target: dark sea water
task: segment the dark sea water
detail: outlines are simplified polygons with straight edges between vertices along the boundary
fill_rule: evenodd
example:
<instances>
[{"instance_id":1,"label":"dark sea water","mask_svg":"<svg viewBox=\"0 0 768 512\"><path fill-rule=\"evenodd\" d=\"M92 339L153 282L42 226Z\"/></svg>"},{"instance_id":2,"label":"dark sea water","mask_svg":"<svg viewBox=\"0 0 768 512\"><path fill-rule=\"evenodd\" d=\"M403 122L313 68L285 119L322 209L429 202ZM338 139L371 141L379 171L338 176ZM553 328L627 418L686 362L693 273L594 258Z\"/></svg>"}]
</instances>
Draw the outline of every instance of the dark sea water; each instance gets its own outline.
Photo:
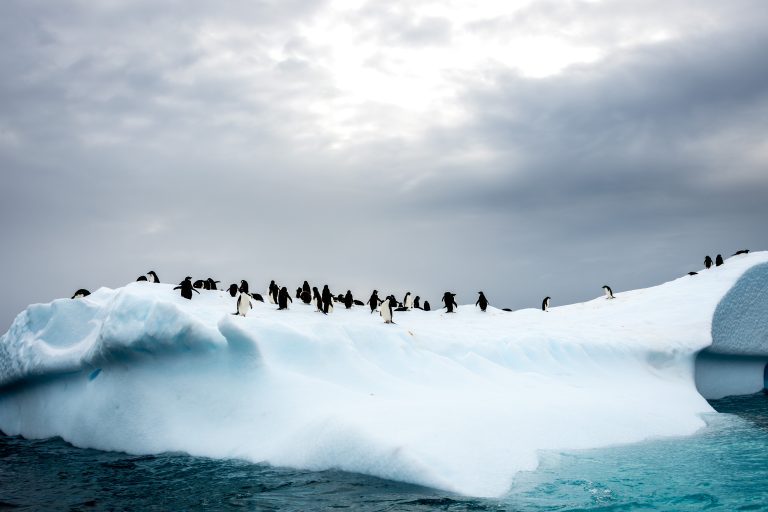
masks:
<instances>
[{"instance_id":1,"label":"dark sea water","mask_svg":"<svg viewBox=\"0 0 768 512\"><path fill-rule=\"evenodd\" d=\"M0 510L338 510L451 510L563 511L586 510L613 511L642 510L768 510L768 397L762 394L710 402L722 414L707 416L709 426L691 437L649 441L629 446L565 453L544 453L539 470L519 475L509 494L499 499L466 498L437 490L337 471L312 472L264 466L238 461L214 460L177 454L138 457L125 454L75 448L59 439L27 440L17 437L0 436Z\"/></svg>"}]
</instances>

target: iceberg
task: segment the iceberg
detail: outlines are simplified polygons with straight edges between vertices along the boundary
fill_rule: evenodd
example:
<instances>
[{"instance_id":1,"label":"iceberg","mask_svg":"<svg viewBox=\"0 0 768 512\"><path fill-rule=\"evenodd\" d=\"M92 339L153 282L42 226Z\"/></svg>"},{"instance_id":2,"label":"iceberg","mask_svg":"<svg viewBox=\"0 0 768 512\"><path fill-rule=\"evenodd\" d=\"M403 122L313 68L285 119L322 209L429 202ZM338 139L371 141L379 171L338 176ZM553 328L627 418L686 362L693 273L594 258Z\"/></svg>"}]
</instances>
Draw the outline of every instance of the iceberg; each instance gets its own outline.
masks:
<instances>
[{"instance_id":1,"label":"iceberg","mask_svg":"<svg viewBox=\"0 0 768 512\"><path fill-rule=\"evenodd\" d=\"M216 458L231 458L313 470L338 469L424 485L467 495L496 497L510 490L517 472L536 469L541 450L572 450L635 442L654 437L690 435L705 425L702 415L713 411L698 388L720 391L732 358L746 357L761 375L768 355L768 251L732 257L723 265L650 288L619 293L607 300L597 285L595 300L566 306L505 312L491 307L484 313L471 305L461 305L456 314L415 310L395 313L396 324L388 325L366 308L338 309L327 317L300 303L282 312L273 305L257 303L247 317L233 316L235 300L223 291L202 291L191 300L180 298L171 285L140 282L116 289L101 288L83 299L63 299L27 307L0 340L0 430L33 439L59 436L76 446L141 454L175 451ZM704 352L716 374L697 368Z\"/></svg>"}]
</instances>

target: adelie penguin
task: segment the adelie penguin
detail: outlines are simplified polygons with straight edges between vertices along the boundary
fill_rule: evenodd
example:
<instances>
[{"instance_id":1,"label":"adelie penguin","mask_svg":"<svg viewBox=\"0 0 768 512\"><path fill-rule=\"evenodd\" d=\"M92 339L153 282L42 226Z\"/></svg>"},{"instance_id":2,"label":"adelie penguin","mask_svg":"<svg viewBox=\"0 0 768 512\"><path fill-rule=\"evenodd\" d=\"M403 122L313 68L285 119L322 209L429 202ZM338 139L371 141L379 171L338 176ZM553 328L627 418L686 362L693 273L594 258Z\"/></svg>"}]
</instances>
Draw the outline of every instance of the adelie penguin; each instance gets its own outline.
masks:
<instances>
[{"instance_id":1,"label":"adelie penguin","mask_svg":"<svg viewBox=\"0 0 768 512\"><path fill-rule=\"evenodd\" d=\"M201 280L196 280L195 282L194 280L193 286L194 288L199 289L204 288L205 284L205 281Z\"/></svg>"},{"instance_id":2,"label":"adelie penguin","mask_svg":"<svg viewBox=\"0 0 768 512\"><path fill-rule=\"evenodd\" d=\"M294 297L300 300L301 300L302 288L300 287L298 287L296 291L296 296Z\"/></svg>"},{"instance_id":3,"label":"adelie penguin","mask_svg":"<svg viewBox=\"0 0 768 512\"><path fill-rule=\"evenodd\" d=\"M704 264L706 269L709 269L713 265L713 261L709 255L707 255L704 260Z\"/></svg>"},{"instance_id":4,"label":"adelie penguin","mask_svg":"<svg viewBox=\"0 0 768 512\"><path fill-rule=\"evenodd\" d=\"M718 254L716 257L715 263L718 267L724 264L723 258L721 254Z\"/></svg>"},{"instance_id":5,"label":"adelie penguin","mask_svg":"<svg viewBox=\"0 0 768 512\"><path fill-rule=\"evenodd\" d=\"M344 302L343 300L346 309L351 309L354 304L354 300L350 290L349 289L344 297Z\"/></svg>"},{"instance_id":6,"label":"adelie penguin","mask_svg":"<svg viewBox=\"0 0 768 512\"><path fill-rule=\"evenodd\" d=\"M328 285L324 285L323 292L322 290L321 296L323 307L323 312L326 314L333 311L333 296L329 289Z\"/></svg>"},{"instance_id":7,"label":"adelie penguin","mask_svg":"<svg viewBox=\"0 0 768 512\"><path fill-rule=\"evenodd\" d=\"M612 292L612 289L607 285L603 285L602 288L604 292L606 299L613 299L615 298Z\"/></svg>"},{"instance_id":8,"label":"adelie penguin","mask_svg":"<svg viewBox=\"0 0 768 512\"><path fill-rule=\"evenodd\" d=\"M245 317L248 311L253 308L251 301L251 295L247 292L240 292L237 298L237 311L232 315L239 315Z\"/></svg>"},{"instance_id":9,"label":"adelie penguin","mask_svg":"<svg viewBox=\"0 0 768 512\"><path fill-rule=\"evenodd\" d=\"M147 282L148 280L146 276L142 275L137 278L136 282Z\"/></svg>"},{"instance_id":10,"label":"adelie penguin","mask_svg":"<svg viewBox=\"0 0 768 512\"><path fill-rule=\"evenodd\" d=\"M268 292L270 303L275 304L277 304L279 291L279 287L276 285L274 280L273 279L270 283L269 287Z\"/></svg>"},{"instance_id":11,"label":"adelie penguin","mask_svg":"<svg viewBox=\"0 0 768 512\"><path fill-rule=\"evenodd\" d=\"M377 290L373 290L372 294L369 299L367 303L368 304L370 305L371 314L373 313L382 302L378 297L378 292Z\"/></svg>"},{"instance_id":12,"label":"adelie penguin","mask_svg":"<svg viewBox=\"0 0 768 512\"><path fill-rule=\"evenodd\" d=\"M323 310L323 307L322 298L317 287L313 287L312 290L313 295L312 296L312 300L314 303L317 309L317 311L322 312L325 314Z\"/></svg>"},{"instance_id":13,"label":"adelie penguin","mask_svg":"<svg viewBox=\"0 0 768 512\"><path fill-rule=\"evenodd\" d=\"M458 306L455 300L455 294L449 292L445 292L442 301L445 305L444 307L447 309L447 313L453 313L455 307L457 310Z\"/></svg>"},{"instance_id":14,"label":"adelie penguin","mask_svg":"<svg viewBox=\"0 0 768 512\"><path fill-rule=\"evenodd\" d=\"M87 296L91 294L90 293L87 289L78 289L73 295L71 298L74 299L82 298Z\"/></svg>"},{"instance_id":15,"label":"adelie penguin","mask_svg":"<svg viewBox=\"0 0 768 512\"><path fill-rule=\"evenodd\" d=\"M424 303L423 310L426 311L430 311L431 309L430 305L428 301L425 301Z\"/></svg>"},{"instance_id":16,"label":"adelie penguin","mask_svg":"<svg viewBox=\"0 0 768 512\"><path fill-rule=\"evenodd\" d=\"M743 250L739 250L732 255L735 256L744 254L748 254L750 251L749 249L745 249Z\"/></svg>"},{"instance_id":17,"label":"adelie penguin","mask_svg":"<svg viewBox=\"0 0 768 512\"><path fill-rule=\"evenodd\" d=\"M240 285L238 289L239 292L244 293L249 293L249 285L247 281L245 280L241 280Z\"/></svg>"},{"instance_id":18,"label":"adelie penguin","mask_svg":"<svg viewBox=\"0 0 768 512\"><path fill-rule=\"evenodd\" d=\"M543 299L541 307L542 311L547 312L549 308L550 304L550 297L548 296Z\"/></svg>"},{"instance_id":19,"label":"adelie penguin","mask_svg":"<svg viewBox=\"0 0 768 512\"><path fill-rule=\"evenodd\" d=\"M310 287L307 281L304 281L303 286L302 284L301 300L306 304L310 304L312 300L312 295Z\"/></svg>"},{"instance_id":20,"label":"adelie penguin","mask_svg":"<svg viewBox=\"0 0 768 512\"><path fill-rule=\"evenodd\" d=\"M193 291L199 294L199 291L195 289L192 285L191 276L187 276L181 283L179 286L174 287L174 290L180 289L181 291L180 293L182 297L191 300Z\"/></svg>"},{"instance_id":21,"label":"adelie penguin","mask_svg":"<svg viewBox=\"0 0 768 512\"><path fill-rule=\"evenodd\" d=\"M220 283L220 281L216 281L211 278L206 279L205 288L207 290L217 290L217 283Z\"/></svg>"},{"instance_id":22,"label":"adelie penguin","mask_svg":"<svg viewBox=\"0 0 768 512\"><path fill-rule=\"evenodd\" d=\"M393 320L393 310L391 300L388 296L381 304L380 311L380 315L384 320L386 324L394 323Z\"/></svg>"},{"instance_id":23,"label":"adelie penguin","mask_svg":"<svg viewBox=\"0 0 768 512\"><path fill-rule=\"evenodd\" d=\"M263 303L264 301L263 297L261 294L255 293L250 293L250 296L255 300Z\"/></svg>"},{"instance_id":24,"label":"adelie penguin","mask_svg":"<svg viewBox=\"0 0 768 512\"><path fill-rule=\"evenodd\" d=\"M148 281L154 283L160 283L160 281L155 271L150 271L147 273L148 277Z\"/></svg>"},{"instance_id":25,"label":"adelie penguin","mask_svg":"<svg viewBox=\"0 0 768 512\"><path fill-rule=\"evenodd\" d=\"M288 291L287 287L282 287L278 294L278 310L288 309L288 302L293 302Z\"/></svg>"},{"instance_id":26,"label":"adelie penguin","mask_svg":"<svg viewBox=\"0 0 768 512\"><path fill-rule=\"evenodd\" d=\"M229 286L228 291L231 296L232 297L236 297L238 293L238 286L234 283Z\"/></svg>"},{"instance_id":27,"label":"adelie penguin","mask_svg":"<svg viewBox=\"0 0 768 512\"><path fill-rule=\"evenodd\" d=\"M420 309L421 309L420 301L420 297L418 296L416 296L413 301L413 308Z\"/></svg>"},{"instance_id":28,"label":"adelie penguin","mask_svg":"<svg viewBox=\"0 0 768 512\"><path fill-rule=\"evenodd\" d=\"M476 302L476 307L479 306L481 310L481 311L485 312L487 308L488 304L488 302L482 291L480 291L478 300Z\"/></svg>"},{"instance_id":29,"label":"adelie penguin","mask_svg":"<svg viewBox=\"0 0 768 512\"><path fill-rule=\"evenodd\" d=\"M406 293L406 294L403 301L403 306L406 308L410 309L414 307L414 300L412 295L410 291Z\"/></svg>"}]
</instances>

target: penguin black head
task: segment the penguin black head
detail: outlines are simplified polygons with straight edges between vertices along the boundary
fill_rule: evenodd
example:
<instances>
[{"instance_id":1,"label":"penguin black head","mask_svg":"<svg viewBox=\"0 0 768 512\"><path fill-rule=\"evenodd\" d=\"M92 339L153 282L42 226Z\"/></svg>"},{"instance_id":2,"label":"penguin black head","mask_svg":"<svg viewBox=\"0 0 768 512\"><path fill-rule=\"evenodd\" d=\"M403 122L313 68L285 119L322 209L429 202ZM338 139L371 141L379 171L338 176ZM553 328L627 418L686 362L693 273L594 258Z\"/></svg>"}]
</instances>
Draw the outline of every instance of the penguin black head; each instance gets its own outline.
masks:
<instances>
[{"instance_id":1,"label":"penguin black head","mask_svg":"<svg viewBox=\"0 0 768 512\"><path fill-rule=\"evenodd\" d=\"M231 296L234 297L235 297L238 291L238 286L234 283L230 285L228 290Z\"/></svg>"}]
</instances>

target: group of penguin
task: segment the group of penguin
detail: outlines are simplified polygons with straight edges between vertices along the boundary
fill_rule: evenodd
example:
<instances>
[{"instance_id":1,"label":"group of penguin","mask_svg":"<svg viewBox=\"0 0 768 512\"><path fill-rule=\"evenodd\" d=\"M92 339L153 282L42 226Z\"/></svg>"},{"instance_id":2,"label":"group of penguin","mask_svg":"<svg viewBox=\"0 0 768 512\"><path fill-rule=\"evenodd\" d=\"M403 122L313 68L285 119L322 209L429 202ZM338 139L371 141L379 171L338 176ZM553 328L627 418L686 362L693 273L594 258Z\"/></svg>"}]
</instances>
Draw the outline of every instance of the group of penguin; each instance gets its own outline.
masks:
<instances>
[{"instance_id":1,"label":"group of penguin","mask_svg":"<svg viewBox=\"0 0 768 512\"><path fill-rule=\"evenodd\" d=\"M393 323L394 311L409 311L415 308L430 312L431 306L427 300L421 305L421 298L408 292L401 303L392 294L382 299L378 297L378 290L374 290L366 303L355 299L350 290L343 294L333 295L326 284L320 292L317 287L311 287L305 280L296 290L295 298L306 304L314 304L319 312L326 314L333 312L333 302L343 303L346 309L356 306L370 305L371 314L378 309L386 324ZM252 307L252 300L264 302L264 298L259 293L250 293L248 282L241 279L240 285L232 284L227 289L231 297L237 298L235 315L245 316ZM199 289L210 290L218 290L217 284L221 283L211 278L193 281L191 276L187 276L174 290L179 290L182 297L191 300L194 292L199 294ZM286 286L280 287L272 279L268 289L268 298L270 303L278 305L278 310L288 309L288 303L294 302ZM455 293L445 292L442 298L443 306L448 313L454 313L458 308ZM161 283L155 271L150 271L145 275L140 276L137 281ZM485 312L490 303L481 290L475 305ZM79 289L73 294L72 299L82 298L91 294L87 289ZM550 306L551 297L546 296L541 303L541 310L547 312ZM610 286L602 285L606 299L615 299ZM713 264L712 258L708 255L704 259L704 267L709 270ZM713 262L715 266L721 266L724 262L722 255L718 254ZM749 248L735 252L734 256L749 253ZM697 275L697 272L689 272L688 275ZM502 311L512 311L508 307Z\"/></svg>"}]
</instances>

